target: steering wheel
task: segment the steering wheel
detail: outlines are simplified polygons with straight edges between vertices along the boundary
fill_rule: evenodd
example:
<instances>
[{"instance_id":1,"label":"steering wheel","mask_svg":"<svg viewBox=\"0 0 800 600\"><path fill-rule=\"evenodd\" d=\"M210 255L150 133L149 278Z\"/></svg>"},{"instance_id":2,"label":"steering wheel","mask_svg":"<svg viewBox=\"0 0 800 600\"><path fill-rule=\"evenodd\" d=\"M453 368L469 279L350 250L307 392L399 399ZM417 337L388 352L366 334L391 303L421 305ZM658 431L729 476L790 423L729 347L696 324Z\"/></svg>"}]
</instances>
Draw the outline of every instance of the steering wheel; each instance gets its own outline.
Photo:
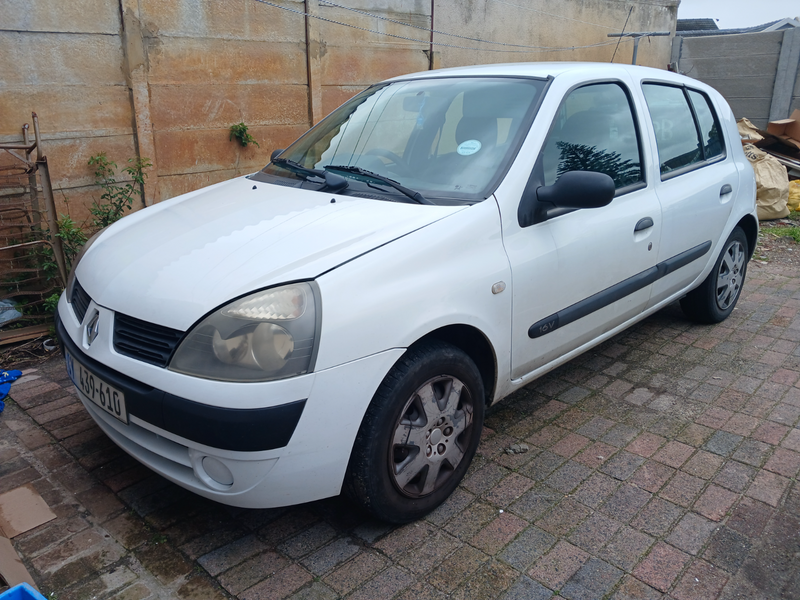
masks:
<instances>
[{"instance_id":1,"label":"steering wheel","mask_svg":"<svg viewBox=\"0 0 800 600\"><path fill-rule=\"evenodd\" d=\"M409 176L412 174L410 168L399 155L387 149L381 148L374 148L364 153L364 156L378 156L389 160L387 167L388 168L402 175ZM388 166L392 165L400 168L392 168Z\"/></svg>"}]
</instances>

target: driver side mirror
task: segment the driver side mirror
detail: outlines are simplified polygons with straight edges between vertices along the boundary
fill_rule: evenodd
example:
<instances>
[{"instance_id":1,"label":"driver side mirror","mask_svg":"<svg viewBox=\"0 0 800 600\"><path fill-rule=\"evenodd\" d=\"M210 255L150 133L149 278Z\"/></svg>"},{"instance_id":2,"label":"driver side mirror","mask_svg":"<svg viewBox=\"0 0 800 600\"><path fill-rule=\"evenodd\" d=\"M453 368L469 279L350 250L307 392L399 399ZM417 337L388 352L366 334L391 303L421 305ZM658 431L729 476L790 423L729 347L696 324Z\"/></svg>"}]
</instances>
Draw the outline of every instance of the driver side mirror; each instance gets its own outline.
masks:
<instances>
[{"instance_id":1,"label":"driver side mirror","mask_svg":"<svg viewBox=\"0 0 800 600\"><path fill-rule=\"evenodd\" d=\"M541 186L536 191L538 201L550 203L557 208L575 209L590 208L599 208L607 205L613 200L615 192L615 185L613 180L608 174L589 171L570 171L565 173L551 186Z\"/></svg>"},{"instance_id":2,"label":"driver side mirror","mask_svg":"<svg viewBox=\"0 0 800 600\"><path fill-rule=\"evenodd\" d=\"M272 153L270 157L270 161L272 161L283 153L285 149L277 149L272 152Z\"/></svg>"},{"instance_id":3,"label":"driver side mirror","mask_svg":"<svg viewBox=\"0 0 800 600\"><path fill-rule=\"evenodd\" d=\"M520 205L518 213L519 223L523 228L569 212L578 209L597 208L609 205L615 195L616 187L613 179L608 174L590 171L569 171L560 176L556 182L549 186L538 186L532 193L527 190Z\"/></svg>"}]
</instances>

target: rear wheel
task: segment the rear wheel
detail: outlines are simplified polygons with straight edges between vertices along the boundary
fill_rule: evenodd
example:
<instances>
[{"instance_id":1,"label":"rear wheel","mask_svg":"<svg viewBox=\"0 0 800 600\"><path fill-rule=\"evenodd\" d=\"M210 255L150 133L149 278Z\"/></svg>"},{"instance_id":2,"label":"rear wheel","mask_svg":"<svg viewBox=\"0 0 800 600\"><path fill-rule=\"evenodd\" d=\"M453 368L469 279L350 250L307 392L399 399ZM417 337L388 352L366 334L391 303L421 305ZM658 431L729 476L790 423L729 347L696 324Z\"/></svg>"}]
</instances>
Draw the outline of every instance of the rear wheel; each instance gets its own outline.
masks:
<instances>
[{"instance_id":1,"label":"rear wheel","mask_svg":"<svg viewBox=\"0 0 800 600\"><path fill-rule=\"evenodd\" d=\"M701 285L687 294L681 301L681 306L684 312L689 318L698 322L711 324L720 322L727 318L733 310L739 298L745 277L749 253L747 238L742 229L737 226L730 235L712 270Z\"/></svg>"},{"instance_id":2,"label":"rear wheel","mask_svg":"<svg viewBox=\"0 0 800 600\"><path fill-rule=\"evenodd\" d=\"M352 452L346 480L346 489L351 498L379 519L396 523L413 521L432 511L449 497L463 477L478 447L484 412L484 390L479 371L467 354L449 344L433 341L410 348L387 375L376 393L364 418Z\"/></svg>"}]
</instances>

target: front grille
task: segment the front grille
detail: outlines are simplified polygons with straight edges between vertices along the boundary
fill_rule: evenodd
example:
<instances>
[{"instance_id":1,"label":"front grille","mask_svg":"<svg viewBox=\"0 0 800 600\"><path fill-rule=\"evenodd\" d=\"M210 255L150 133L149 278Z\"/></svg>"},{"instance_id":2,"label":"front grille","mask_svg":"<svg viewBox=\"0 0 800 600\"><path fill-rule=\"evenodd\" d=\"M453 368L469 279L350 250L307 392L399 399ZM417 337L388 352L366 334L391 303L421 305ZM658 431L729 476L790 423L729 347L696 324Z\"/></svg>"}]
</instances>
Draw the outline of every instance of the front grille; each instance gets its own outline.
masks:
<instances>
[{"instance_id":1,"label":"front grille","mask_svg":"<svg viewBox=\"0 0 800 600\"><path fill-rule=\"evenodd\" d=\"M115 313L114 324L114 348L118 353L161 367L166 367L174 351L183 335L183 332L144 321L119 313Z\"/></svg>"},{"instance_id":2,"label":"front grille","mask_svg":"<svg viewBox=\"0 0 800 600\"><path fill-rule=\"evenodd\" d=\"M91 301L91 299L76 279L73 288L70 300L73 310L79 322L83 321L86 312Z\"/></svg>"}]
</instances>

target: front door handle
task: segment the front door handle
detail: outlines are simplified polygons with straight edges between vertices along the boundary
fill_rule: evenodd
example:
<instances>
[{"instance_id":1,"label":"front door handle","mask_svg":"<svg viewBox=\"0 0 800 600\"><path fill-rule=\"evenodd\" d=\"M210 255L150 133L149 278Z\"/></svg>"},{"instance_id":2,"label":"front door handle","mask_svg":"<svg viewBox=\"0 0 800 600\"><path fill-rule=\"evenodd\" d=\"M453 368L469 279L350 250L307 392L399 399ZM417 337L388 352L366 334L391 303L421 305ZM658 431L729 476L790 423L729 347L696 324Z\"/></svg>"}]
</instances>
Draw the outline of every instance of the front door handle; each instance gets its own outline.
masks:
<instances>
[{"instance_id":1,"label":"front door handle","mask_svg":"<svg viewBox=\"0 0 800 600\"><path fill-rule=\"evenodd\" d=\"M646 217L639 220L636 225L634 229L634 233L647 229L654 226L654 222L652 218Z\"/></svg>"},{"instance_id":2,"label":"front door handle","mask_svg":"<svg viewBox=\"0 0 800 600\"><path fill-rule=\"evenodd\" d=\"M724 184L721 189L720 192L720 197L732 193L733 190L731 185L729 184Z\"/></svg>"}]
</instances>

